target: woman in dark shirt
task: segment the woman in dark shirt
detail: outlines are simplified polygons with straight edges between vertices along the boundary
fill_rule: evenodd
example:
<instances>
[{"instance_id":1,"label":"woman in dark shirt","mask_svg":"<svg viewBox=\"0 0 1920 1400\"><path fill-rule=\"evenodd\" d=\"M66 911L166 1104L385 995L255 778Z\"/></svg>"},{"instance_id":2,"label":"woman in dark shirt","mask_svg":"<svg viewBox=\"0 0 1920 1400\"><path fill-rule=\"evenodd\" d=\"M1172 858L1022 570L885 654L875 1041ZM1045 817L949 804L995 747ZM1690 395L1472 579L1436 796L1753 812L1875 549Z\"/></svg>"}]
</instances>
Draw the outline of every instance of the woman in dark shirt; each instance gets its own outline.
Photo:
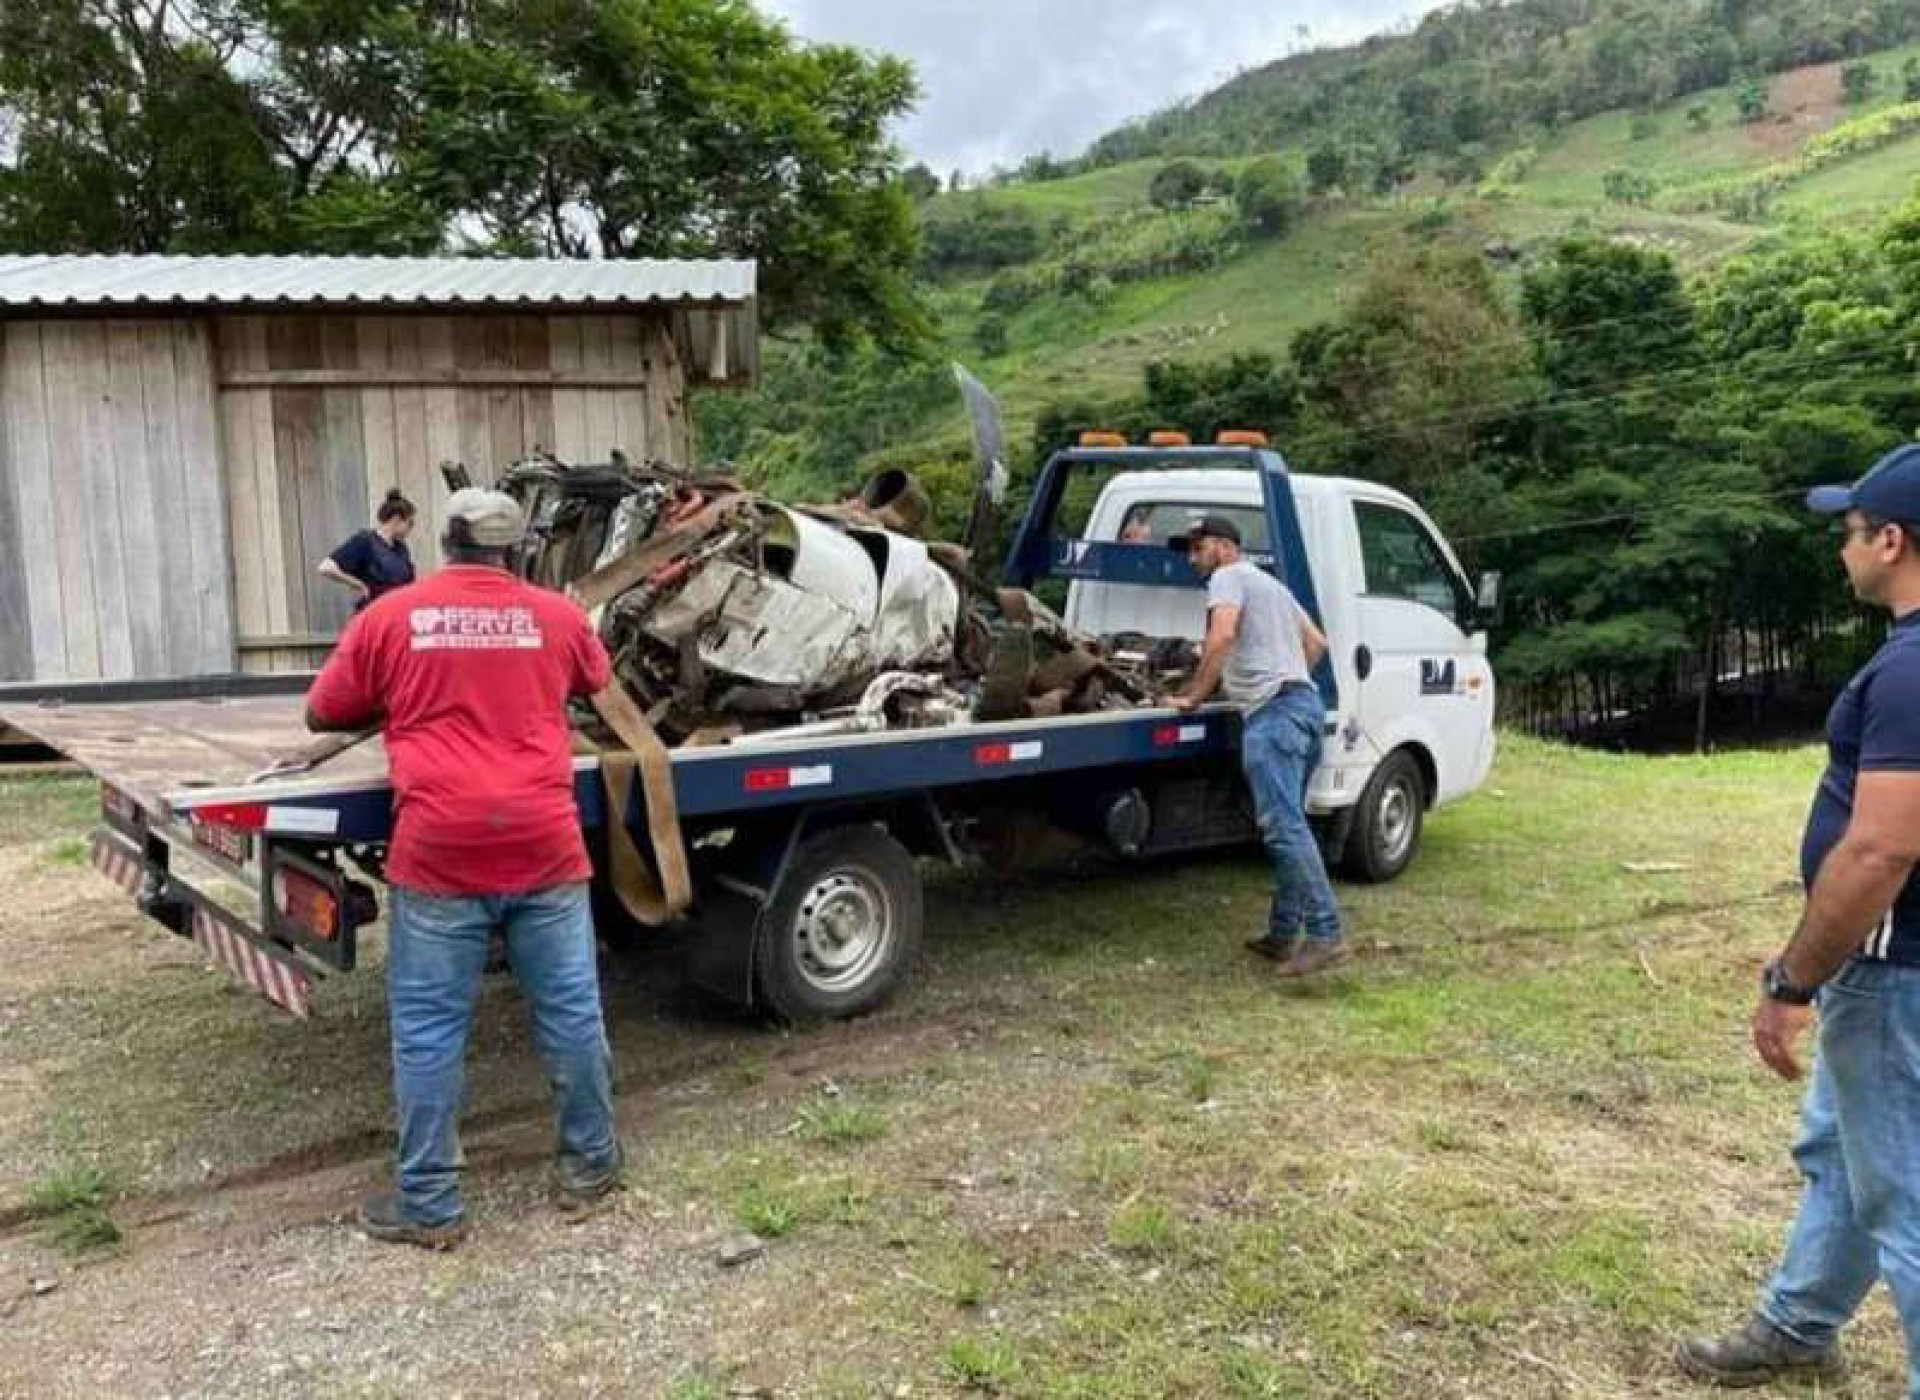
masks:
<instances>
[{"instance_id":1,"label":"woman in dark shirt","mask_svg":"<svg viewBox=\"0 0 1920 1400\"><path fill-rule=\"evenodd\" d=\"M378 508L375 527L356 532L318 565L318 573L358 593L356 612L384 593L414 581L415 572L406 541L417 517L417 509L398 489L392 489Z\"/></svg>"}]
</instances>

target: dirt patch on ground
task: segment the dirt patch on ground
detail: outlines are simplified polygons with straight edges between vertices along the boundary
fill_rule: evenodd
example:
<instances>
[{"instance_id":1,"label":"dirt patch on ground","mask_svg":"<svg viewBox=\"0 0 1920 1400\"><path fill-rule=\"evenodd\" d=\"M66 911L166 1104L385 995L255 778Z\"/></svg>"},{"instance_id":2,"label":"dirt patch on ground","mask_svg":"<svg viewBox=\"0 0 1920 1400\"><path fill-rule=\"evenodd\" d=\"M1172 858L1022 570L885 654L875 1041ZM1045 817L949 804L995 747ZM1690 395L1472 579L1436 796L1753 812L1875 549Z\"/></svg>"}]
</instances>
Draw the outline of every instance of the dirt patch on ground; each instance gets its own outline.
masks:
<instances>
[{"instance_id":1,"label":"dirt patch on ground","mask_svg":"<svg viewBox=\"0 0 1920 1400\"><path fill-rule=\"evenodd\" d=\"M1844 115L1840 62L1807 66L1780 74L1769 81L1767 117L1745 126L1749 148L1769 161L1785 160L1793 155L1809 140L1836 125Z\"/></svg>"},{"instance_id":2,"label":"dirt patch on ground","mask_svg":"<svg viewBox=\"0 0 1920 1400\"><path fill-rule=\"evenodd\" d=\"M1791 911L1771 892L1816 765L1781 776L1676 759L1648 765L1508 741L1494 795L1434 817L1420 867L1391 888L1341 888L1361 955L1321 987L1285 990L1238 943L1266 914L1265 874L1256 860L933 881L925 964L898 1003L864 1022L790 1034L717 1013L673 983L661 951L609 964L606 984L634 1187L584 1222L563 1217L548 1200L549 1119L512 984L489 982L474 1027L466 1143L472 1239L446 1257L368 1243L347 1223L356 1198L384 1183L390 1138L377 940L363 974L328 985L312 1024L290 1024L196 967L192 948L144 928L111 887L71 863L66 830L0 852L0 876L31 895L0 908L7 1046L1 1082L0 1397L613 1396L674 1400L764 1396L1400 1397L1694 1396L1666 1359L1674 1332L1739 1315L1790 1211L1792 1095L1752 1073L1740 1028L1754 967ZM115 1181L121 1244L91 1258L65 1254L17 1206L29 1181L69 1164L102 1166ZM1851 1338L1861 1394L1897 1386L1898 1332L1878 1302ZM1621 863L1685 846L1690 870L1624 879ZM760 1259L723 1267L720 1241L750 1226L768 1243Z\"/></svg>"}]
</instances>

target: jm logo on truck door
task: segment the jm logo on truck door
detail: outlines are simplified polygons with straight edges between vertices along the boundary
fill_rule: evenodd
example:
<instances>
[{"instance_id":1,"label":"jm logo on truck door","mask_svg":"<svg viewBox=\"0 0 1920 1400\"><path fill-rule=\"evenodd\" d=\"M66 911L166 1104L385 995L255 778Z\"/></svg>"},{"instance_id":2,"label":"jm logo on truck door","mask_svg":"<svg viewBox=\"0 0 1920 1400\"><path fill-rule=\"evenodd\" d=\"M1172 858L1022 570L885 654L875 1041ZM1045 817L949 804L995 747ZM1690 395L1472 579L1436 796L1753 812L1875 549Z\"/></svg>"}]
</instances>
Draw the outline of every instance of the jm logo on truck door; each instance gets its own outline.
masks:
<instances>
[{"instance_id":1,"label":"jm logo on truck door","mask_svg":"<svg viewBox=\"0 0 1920 1400\"><path fill-rule=\"evenodd\" d=\"M1055 557L1053 563L1053 572L1060 577L1098 577L1097 565L1092 558L1093 553L1092 542L1084 540L1056 540Z\"/></svg>"},{"instance_id":2,"label":"jm logo on truck door","mask_svg":"<svg viewBox=\"0 0 1920 1400\"><path fill-rule=\"evenodd\" d=\"M1445 660L1424 659L1420 660L1420 694L1425 695L1450 695L1457 692L1456 662L1450 658Z\"/></svg>"}]
</instances>

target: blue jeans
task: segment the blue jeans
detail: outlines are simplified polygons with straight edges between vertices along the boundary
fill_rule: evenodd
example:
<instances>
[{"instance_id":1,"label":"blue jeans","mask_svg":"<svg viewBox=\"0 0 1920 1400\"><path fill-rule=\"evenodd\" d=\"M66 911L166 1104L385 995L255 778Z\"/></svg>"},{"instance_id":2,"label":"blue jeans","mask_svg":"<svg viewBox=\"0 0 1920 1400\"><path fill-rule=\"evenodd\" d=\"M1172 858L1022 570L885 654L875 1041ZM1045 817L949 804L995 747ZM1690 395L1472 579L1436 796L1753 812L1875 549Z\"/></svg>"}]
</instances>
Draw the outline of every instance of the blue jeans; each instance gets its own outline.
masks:
<instances>
[{"instance_id":1,"label":"blue jeans","mask_svg":"<svg viewBox=\"0 0 1920 1400\"><path fill-rule=\"evenodd\" d=\"M617 1168L621 1157L613 1126L610 1055L600 1001L594 935L587 886L575 882L518 895L447 897L396 887L392 890L387 978L395 1096L398 1113L398 1196L403 1215L421 1224L444 1224L460 1217L458 1120L465 1098L464 1057L471 1016L493 929L503 930L509 959L531 1006L532 1031L558 1107L558 1150L563 1159L591 1174Z\"/></svg>"},{"instance_id":2,"label":"blue jeans","mask_svg":"<svg viewBox=\"0 0 1920 1400\"><path fill-rule=\"evenodd\" d=\"M1920 1128L1920 969L1855 959L1820 994L1819 1050L1793 1155L1806 1182L1784 1256L1761 1296L1760 1314L1778 1330L1807 1345L1826 1346L1852 1314L1878 1277L1889 1286L1908 1343L1910 1400L1920 1400Z\"/></svg>"},{"instance_id":3,"label":"blue jeans","mask_svg":"<svg viewBox=\"0 0 1920 1400\"><path fill-rule=\"evenodd\" d=\"M1309 686L1287 689L1246 717L1242 737L1242 761L1262 839L1275 871L1276 886L1270 914L1269 936L1286 939L1303 934L1311 940L1334 941L1341 936L1341 921L1317 839L1308 822L1305 803L1307 784L1321 756L1325 708L1317 688Z\"/></svg>"}]
</instances>

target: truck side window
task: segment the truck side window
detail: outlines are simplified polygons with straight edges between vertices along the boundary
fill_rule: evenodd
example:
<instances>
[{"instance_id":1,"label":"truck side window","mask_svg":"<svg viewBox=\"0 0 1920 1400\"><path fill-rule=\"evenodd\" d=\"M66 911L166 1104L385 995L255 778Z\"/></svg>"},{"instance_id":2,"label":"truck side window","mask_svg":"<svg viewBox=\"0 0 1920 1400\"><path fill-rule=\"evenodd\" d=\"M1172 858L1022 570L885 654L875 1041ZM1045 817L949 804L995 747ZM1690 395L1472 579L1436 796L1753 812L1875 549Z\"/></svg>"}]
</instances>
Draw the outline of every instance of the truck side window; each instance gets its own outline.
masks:
<instances>
[{"instance_id":1,"label":"truck side window","mask_svg":"<svg viewBox=\"0 0 1920 1400\"><path fill-rule=\"evenodd\" d=\"M1405 599L1425 604L1451 618L1460 619L1467 604L1463 585L1436 541L1421 522L1397 508L1372 502L1356 501L1354 507L1360 538L1367 594Z\"/></svg>"}]
</instances>

